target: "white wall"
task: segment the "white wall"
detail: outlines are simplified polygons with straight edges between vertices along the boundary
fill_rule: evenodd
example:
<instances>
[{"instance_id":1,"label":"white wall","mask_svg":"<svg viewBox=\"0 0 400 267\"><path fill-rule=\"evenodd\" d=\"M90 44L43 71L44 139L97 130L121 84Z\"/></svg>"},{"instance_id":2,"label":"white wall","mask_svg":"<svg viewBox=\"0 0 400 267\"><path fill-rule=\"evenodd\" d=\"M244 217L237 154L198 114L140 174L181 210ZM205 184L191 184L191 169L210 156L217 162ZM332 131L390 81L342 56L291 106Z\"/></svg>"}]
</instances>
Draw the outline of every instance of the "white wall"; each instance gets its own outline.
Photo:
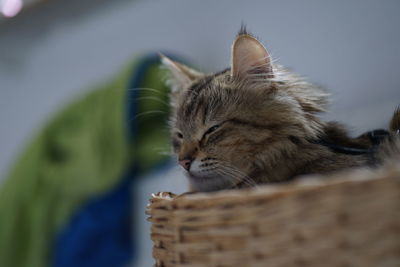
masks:
<instances>
[{"instance_id":1,"label":"white wall","mask_svg":"<svg viewBox=\"0 0 400 267\"><path fill-rule=\"evenodd\" d=\"M229 1L186 1L180 0L162 1L94 0L90 1L76 0L53 0L29 11L14 20L0 24L0 180L19 151L38 128L45 123L52 113L95 84L107 79L134 56L149 51L173 51L188 57L204 71L215 71L228 66L230 45L242 21L246 22L249 29L263 40L278 62L328 88L333 95L333 105L327 118L343 121L356 133L385 125L395 107L400 103L399 76L400 18L398 14L400 2L394 1ZM145 199L149 192L163 190L166 184L152 181L142 193ZM177 181L177 192L185 187Z\"/></svg>"}]
</instances>

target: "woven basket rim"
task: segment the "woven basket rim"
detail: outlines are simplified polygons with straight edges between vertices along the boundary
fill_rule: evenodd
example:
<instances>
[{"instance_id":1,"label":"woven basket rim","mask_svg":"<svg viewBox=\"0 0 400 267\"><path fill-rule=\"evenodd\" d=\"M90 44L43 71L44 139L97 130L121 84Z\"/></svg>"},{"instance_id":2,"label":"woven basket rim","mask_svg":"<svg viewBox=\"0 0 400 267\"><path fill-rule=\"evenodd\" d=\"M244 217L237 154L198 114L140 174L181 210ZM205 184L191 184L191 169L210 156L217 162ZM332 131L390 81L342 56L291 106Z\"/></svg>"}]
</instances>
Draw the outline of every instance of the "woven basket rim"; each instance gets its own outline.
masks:
<instances>
[{"instance_id":1,"label":"woven basket rim","mask_svg":"<svg viewBox=\"0 0 400 267\"><path fill-rule=\"evenodd\" d=\"M400 166L392 165L385 168L375 169L363 168L347 170L327 175L316 174L300 176L294 180L278 184L265 184L250 188L240 189L231 189L212 192L198 192L191 194L187 194L177 195L171 192L159 192L151 195L152 200L172 201L170 202L182 201L195 202L203 200L210 200L210 198L215 198L234 199L238 197L255 197L259 196L266 197L275 197L278 195L284 195L295 191L297 192L313 190L320 188L324 188L344 183L350 183L348 184L364 182L371 180L381 179L387 176L388 172L394 174L394 176L399 176L400 172Z\"/></svg>"}]
</instances>

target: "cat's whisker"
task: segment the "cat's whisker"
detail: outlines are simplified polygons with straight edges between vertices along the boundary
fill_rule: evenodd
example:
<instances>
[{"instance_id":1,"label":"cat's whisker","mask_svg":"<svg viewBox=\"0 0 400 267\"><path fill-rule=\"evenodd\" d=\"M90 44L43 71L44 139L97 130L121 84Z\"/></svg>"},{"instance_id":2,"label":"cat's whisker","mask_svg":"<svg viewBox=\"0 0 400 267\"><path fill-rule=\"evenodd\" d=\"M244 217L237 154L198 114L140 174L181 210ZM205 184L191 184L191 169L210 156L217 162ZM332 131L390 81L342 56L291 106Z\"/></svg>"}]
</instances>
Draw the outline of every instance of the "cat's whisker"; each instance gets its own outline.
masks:
<instances>
[{"instance_id":1,"label":"cat's whisker","mask_svg":"<svg viewBox=\"0 0 400 267\"><path fill-rule=\"evenodd\" d=\"M170 107L170 105L166 102L159 98L150 96L144 96L146 97L143 97L135 98L140 101L141 100L153 100L163 104L167 106L168 107Z\"/></svg>"},{"instance_id":2,"label":"cat's whisker","mask_svg":"<svg viewBox=\"0 0 400 267\"><path fill-rule=\"evenodd\" d=\"M164 151L156 151L157 154L163 156L173 156L173 153L172 152Z\"/></svg>"},{"instance_id":3,"label":"cat's whisker","mask_svg":"<svg viewBox=\"0 0 400 267\"><path fill-rule=\"evenodd\" d=\"M252 186L257 186L256 182L247 175L241 171L237 169L232 167L228 167L231 171L235 172L242 176L242 180L243 179Z\"/></svg>"},{"instance_id":4,"label":"cat's whisker","mask_svg":"<svg viewBox=\"0 0 400 267\"><path fill-rule=\"evenodd\" d=\"M238 179L236 179L240 182L242 182L251 187L253 187L257 185L251 178L242 172L235 168L225 165L220 164L221 169L227 172L238 176Z\"/></svg>"},{"instance_id":5,"label":"cat's whisker","mask_svg":"<svg viewBox=\"0 0 400 267\"><path fill-rule=\"evenodd\" d=\"M168 149L168 150L164 148L154 148L153 150L154 152L160 154L158 155L163 155L172 156L173 154L173 152L172 151Z\"/></svg>"},{"instance_id":6,"label":"cat's whisker","mask_svg":"<svg viewBox=\"0 0 400 267\"><path fill-rule=\"evenodd\" d=\"M236 182L234 185L235 187L239 184L241 183L247 185L249 187L253 187L257 185L252 182L252 181L247 179L247 178L242 176L239 174L234 172L234 171L227 169L226 168L225 172L230 173L230 178L234 178Z\"/></svg>"},{"instance_id":7,"label":"cat's whisker","mask_svg":"<svg viewBox=\"0 0 400 267\"><path fill-rule=\"evenodd\" d=\"M152 111L148 111L137 114L134 118L136 119L143 116L147 115L160 114L166 114L166 112L164 111L158 110L154 110Z\"/></svg>"},{"instance_id":8,"label":"cat's whisker","mask_svg":"<svg viewBox=\"0 0 400 267\"><path fill-rule=\"evenodd\" d=\"M156 93L162 95L164 95L164 93L163 93L159 90L152 88L147 88L143 87L145 88L130 88L126 90L129 91L147 91Z\"/></svg>"},{"instance_id":9,"label":"cat's whisker","mask_svg":"<svg viewBox=\"0 0 400 267\"><path fill-rule=\"evenodd\" d=\"M237 176L232 174L232 173L227 172L226 170L216 169L215 172L216 173L221 176L224 177L228 176L230 179L229 181L231 185L232 186L228 188L236 188L238 183L240 183L242 181L239 176L238 178Z\"/></svg>"}]
</instances>

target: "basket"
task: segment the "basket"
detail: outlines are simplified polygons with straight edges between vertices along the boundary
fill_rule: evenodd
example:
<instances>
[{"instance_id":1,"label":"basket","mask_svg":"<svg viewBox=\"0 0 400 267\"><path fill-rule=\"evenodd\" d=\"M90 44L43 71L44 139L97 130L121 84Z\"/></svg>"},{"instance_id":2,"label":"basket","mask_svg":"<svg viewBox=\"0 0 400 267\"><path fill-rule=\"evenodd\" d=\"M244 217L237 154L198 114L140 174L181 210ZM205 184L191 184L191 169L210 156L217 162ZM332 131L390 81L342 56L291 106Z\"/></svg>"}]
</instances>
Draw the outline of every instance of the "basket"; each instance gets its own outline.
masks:
<instances>
[{"instance_id":1,"label":"basket","mask_svg":"<svg viewBox=\"0 0 400 267\"><path fill-rule=\"evenodd\" d=\"M211 193L201 193L178 196L171 193L159 193L152 196L147 212L151 223L151 237L154 243L153 254L156 267L250 266L287 267L300 266L332 266L339 267L362 266L375 266L400 267L400 169L396 166L377 171L358 170L327 177L312 177L299 179L294 182L278 185L266 185L250 189L230 190Z\"/></svg>"}]
</instances>

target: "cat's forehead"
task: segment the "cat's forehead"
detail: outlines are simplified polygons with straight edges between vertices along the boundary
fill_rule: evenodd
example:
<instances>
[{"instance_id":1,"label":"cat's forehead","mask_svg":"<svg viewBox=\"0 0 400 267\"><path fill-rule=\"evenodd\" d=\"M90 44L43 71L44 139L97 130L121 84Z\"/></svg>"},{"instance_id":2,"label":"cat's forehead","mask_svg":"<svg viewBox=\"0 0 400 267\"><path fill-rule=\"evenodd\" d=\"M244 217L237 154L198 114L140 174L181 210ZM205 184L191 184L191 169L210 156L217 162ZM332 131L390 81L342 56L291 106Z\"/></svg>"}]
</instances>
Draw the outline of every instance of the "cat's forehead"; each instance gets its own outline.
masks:
<instances>
[{"instance_id":1,"label":"cat's forehead","mask_svg":"<svg viewBox=\"0 0 400 267\"><path fill-rule=\"evenodd\" d=\"M230 75L230 70L229 68L222 71L207 75L199 79L192 84L187 90L188 91L192 91L199 93L204 90L205 90L206 93L208 88L208 90L212 89L216 89L215 87L221 86L225 84L229 81Z\"/></svg>"},{"instance_id":2,"label":"cat's forehead","mask_svg":"<svg viewBox=\"0 0 400 267\"><path fill-rule=\"evenodd\" d=\"M208 120L217 114L223 104L227 104L226 90L228 86L229 74L229 70L224 70L224 71L205 76L202 78L194 82L190 87L183 91L178 102L176 113L176 120L178 128L197 128L201 125L206 124Z\"/></svg>"},{"instance_id":3,"label":"cat's forehead","mask_svg":"<svg viewBox=\"0 0 400 267\"><path fill-rule=\"evenodd\" d=\"M225 93L225 89L230 86L228 85L229 77L229 70L225 70L214 74L207 75L200 79L196 81L188 88L184 92L182 96L181 108L189 109L187 111L192 109L194 104L208 104L201 101L209 102L213 100L216 100Z\"/></svg>"}]
</instances>

